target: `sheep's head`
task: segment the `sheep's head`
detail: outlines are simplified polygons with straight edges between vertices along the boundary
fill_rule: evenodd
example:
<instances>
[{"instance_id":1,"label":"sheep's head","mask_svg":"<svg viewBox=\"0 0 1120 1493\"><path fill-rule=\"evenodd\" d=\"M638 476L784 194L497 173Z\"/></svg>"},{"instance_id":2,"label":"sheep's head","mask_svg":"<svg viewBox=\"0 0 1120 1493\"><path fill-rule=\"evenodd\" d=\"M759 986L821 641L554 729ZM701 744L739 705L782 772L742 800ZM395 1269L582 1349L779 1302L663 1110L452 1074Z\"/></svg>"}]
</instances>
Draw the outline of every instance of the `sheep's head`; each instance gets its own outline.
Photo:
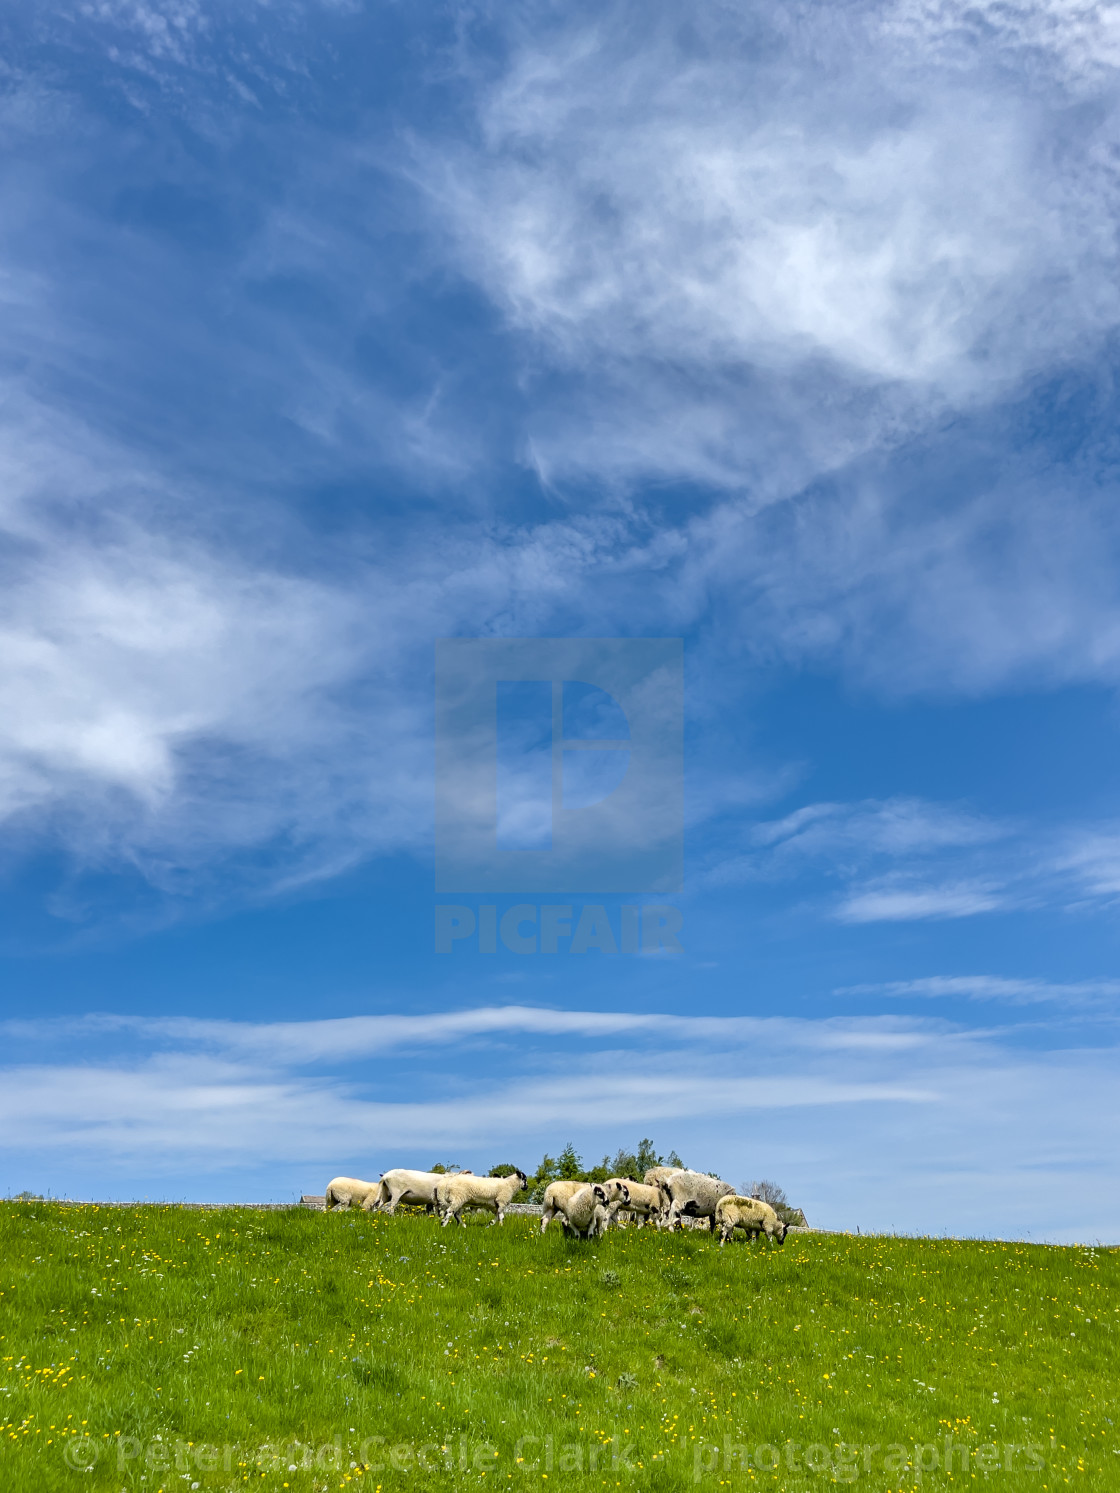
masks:
<instances>
[{"instance_id":1,"label":"sheep's head","mask_svg":"<svg viewBox=\"0 0 1120 1493\"><path fill-rule=\"evenodd\" d=\"M599 1184L593 1184L593 1190L594 1194L598 1201L604 1204L608 1201L605 1189Z\"/></svg>"},{"instance_id":2,"label":"sheep's head","mask_svg":"<svg viewBox=\"0 0 1120 1493\"><path fill-rule=\"evenodd\" d=\"M784 1243L788 1230L788 1226L783 1219L779 1219L778 1230L776 1234L777 1240L780 1245Z\"/></svg>"}]
</instances>

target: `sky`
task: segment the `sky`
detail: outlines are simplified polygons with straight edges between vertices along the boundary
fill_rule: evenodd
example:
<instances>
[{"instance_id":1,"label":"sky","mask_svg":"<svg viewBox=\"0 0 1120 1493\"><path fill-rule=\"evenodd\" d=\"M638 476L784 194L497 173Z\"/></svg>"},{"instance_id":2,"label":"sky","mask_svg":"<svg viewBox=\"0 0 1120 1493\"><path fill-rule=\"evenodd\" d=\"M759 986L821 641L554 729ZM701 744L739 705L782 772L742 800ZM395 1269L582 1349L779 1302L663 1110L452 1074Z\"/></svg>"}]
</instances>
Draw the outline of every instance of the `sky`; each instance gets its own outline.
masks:
<instances>
[{"instance_id":1,"label":"sky","mask_svg":"<svg viewBox=\"0 0 1120 1493\"><path fill-rule=\"evenodd\" d=\"M396 1165L534 1166L571 1140L589 1162L643 1138L737 1184L772 1178L818 1227L1118 1242L1120 747L1120 7L1083 0L893 0L875 3L376 4L373 0L35 0L0 12L0 1194L281 1202ZM683 821L683 878L669 890L438 890L434 870L437 640L681 639L684 788L657 801ZM603 906L621 944L622 906L674 908L676 937L614 954L560 934L553 953L435 937L440 905L555 905ZM499 844L542 844L532 754L552 747L531 671L499 686ZM614 738L628 729L609 698L591 713Z\"/></svg>"}]
</instances>

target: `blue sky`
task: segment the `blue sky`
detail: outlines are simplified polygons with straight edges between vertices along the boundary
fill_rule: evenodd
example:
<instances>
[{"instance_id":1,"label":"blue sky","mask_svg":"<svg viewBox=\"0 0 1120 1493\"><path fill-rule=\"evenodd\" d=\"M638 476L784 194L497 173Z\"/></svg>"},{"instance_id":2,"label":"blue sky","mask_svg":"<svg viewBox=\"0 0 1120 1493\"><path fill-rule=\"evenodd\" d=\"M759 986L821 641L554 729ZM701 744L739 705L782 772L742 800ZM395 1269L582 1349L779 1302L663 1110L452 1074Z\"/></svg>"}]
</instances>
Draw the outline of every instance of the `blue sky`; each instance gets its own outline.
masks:
<instances>
[{"instance_id":1,"label":"blue sky","mask_svg":"<svg viewBox=\"0 0 1120 1493\"><path fill-rule=\"evenodd\" d=\"M736 1182L772 1176L822 1225L1117 1240L1116 1081L1120 875L1120 520L1118 466L1120 54L1108 5L910 0L854 5L456 5L98 0L82 7L42 2L0 15L0 464L0 1192L279 1200L398 1163L531 1164L569 1139L594 1158L642 1136ZM433 943L433 642L441 637L660 637L684 639L686 836L680 955L436 955Z\"/></svg>"}]
</instances>

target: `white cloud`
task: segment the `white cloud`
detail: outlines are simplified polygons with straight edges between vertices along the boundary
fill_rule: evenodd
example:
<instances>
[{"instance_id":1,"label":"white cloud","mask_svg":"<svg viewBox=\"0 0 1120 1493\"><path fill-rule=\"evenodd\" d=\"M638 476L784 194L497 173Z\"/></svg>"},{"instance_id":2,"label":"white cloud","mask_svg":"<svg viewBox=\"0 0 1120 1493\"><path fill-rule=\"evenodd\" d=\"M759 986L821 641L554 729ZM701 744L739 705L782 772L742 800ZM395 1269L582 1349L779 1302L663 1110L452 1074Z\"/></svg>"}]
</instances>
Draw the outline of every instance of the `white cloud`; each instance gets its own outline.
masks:
<instances>
[{"instance_id":1,"label":"white cloud","mask_svg":"<svg viewBox=\"0 0 1120 1493\"><path fill-rule=\"evenodd\" d=\"M1019 53L1022 66L1049 64L1068 84L1088 91L1110 86L1120 65L1120 7L1105 0L899 0L884 12L884 30L915 43L927 57L933 48L948 62L969 63L979 47Z\"/></svg>"},{"instance_id":2,"label":"white cloud","mask_svg":"<svg viewBox=\"0 0 1120 1493\"><path fill-rule=\"evenodd\" d=\"M420 145L415 170L449 235L451 263L481 284L516 332L525 366L553 376L529 413L531 461L547 482L578 496L583 477L615 488L690 480L729 491L710 511L672 521L673 617L697 618L718 593L746 664L823 659L887 694L987 692L1008 684L1120 678L1116 505L1094 476L1020 449L1023 434L977 412L1024 395L1036 379L1091 366L1120 319L1117 279L1116 76L1098 69L1091 115L1063 57L1111 56L1112 10L1074 5L928 6L818 8L810 17L753 5L702 12L682 32L675 12L618 5L586 17L512 24L506 68L476 75L478 137ZM909 441L923 442L899 472L889 458Z\"/></svg>"},{"instance_id":3,"label":"white cloud","mask_svg":"<svg viewBox=\"0 0 1120 1493\"><path fill-rule=\"evenodd\" d=\"M801 856L840 855L853 851L863 857L879 854L895 856L925 854L950 848L985 844L1006 836L1006 828L970 811L954 806L907 798L868 800L852 804L823 802L807 805L780 820L756 825L751 837L760 846L779 847L783 854Z\"/></svg>"},{"instance_id":4,"label":"white cloud","mask_svg":"<svg viewBox=\"0 0 1120 1493\"><path fill-rule=\"evenodd\" d=\"M845 923L860 923L966 917L1011 906L1023 895L1021 888L1012 893L1012 884L1025 878L1023 865L1012 871L1006 864L1012 855L1021 855L1013 828L956 805L934 803L909 797L848 803L823 802L806 805L779 820L759 823L748 833L752 848L719 858L702 878L705 886L814 876L848 882L848 890L831 914ZM987 870L986 879L972 875L979 866Z\"/></svg>"},{"instance_id":5,"label":"white cloud","mask_svg":"<svg viewBox=\"0 0 1120 1493\"><path fill-rule=\"evenodd\" d=\"M689 40L672 17L620 8L546 25L538 11L514 29L505 70L466 77L477 101L475 141L422 139L402 168L397 142L301 133L281 199L251 203L261 220L223 259L239 308L236 335L166 243L86 215L72 199L76 140L108 141L75 89L44 106L31 78L20 96L43 162L3 245L5 330L13 359L40 372L11 382L2 498L14 576L2 603L0 810L104 863L123 857L166 886L182 886L204 866L287 838L286 882L423 839L429 811L414 765L428 753L427 645L441 633L536 635L569 628L658 633L691 630L721 606L721 658L696 650L694 700L725 719L735 709L735 670L815 657L890 693L997 690L1009 679L1117 678L1120 663L1116 504L1096 483L1015 468L991 491L925 504L875 469L835 490L804 485L1088 349L1115 320L1108 96L1088 133L1066 138L1062 79L934 62L921 68L879 11L822 10L795 26L780 8L703 12ZM365 189L371 162L422 180L439 222L416 252L426 273L438 252L484 287L514 332L496 356L525 401L524 454L566 506L504 524L484 498L496 454L462 395L481 367L466 357L407 394L358 376L336 328L369 323L414 269L383 261ZM771 869L828 843L833 856L930 854L937 836L996 836L969 812L898 803L826 813L777 837ZM406 473L441 510L290 557L304 540L281 501L293 488L389 470ZM141 400L146 335L181 349L199 383L244 388L301 434L297 447L274 449L275 425L213 426ZM167 69L209 57L206 8L112 0L86 19L127 29ZM766 795L786 776L706 767L699 808ZM621 490L640 475L712 483L723 495L650 510ZM288 278L335 307L320 320L260 309L255 294ZM268 73L273 35L246 27L244 54ZM952 866L937 885L999 880L990 870ZM73 251L56 272L36 247L49 241ZM584 512L567 478L595 478ZM1088 23L1057 5L1050 28ZM86 262L128 268L90 280ZM76 388L89 423L65 412Z\"/></svg>"},{"instance_id":6,"label":"white cloud","mask_svg":"<svg viewBox=\"0 0 1120 1493\"><path fill-rule=\"evenodd\" d=\"M242 1198L317 1190L339 1169L369 1174L398 1163L428 1164L439 1156L482 1167L508 1157L525 1164L570 1138L594 1156L645 1134L736 1181L746 1175L776 1175L821 1226L1022 1234L1031 1229L1066 1238L1120 1238L1120 1216L1111 1205L1118 1134L1113 1048L1046 1051L1024 1045L1013 1028L996 1037L915 1019L691 1019L648 1014L547 1011L516 1007L445 1014L267 1025L102 1018L5 1028L8 1060L0 1087L1 1185L85 1196L101 1194ZM1052 1205L1041 1223L1033 1200L1045 1188Z\"/></svg>"},{"instance_id":7,"label":"white cloud","mask_svg":"<svg viewBox=\"0 0 1120 1493\"><path fill-rule=\"evenodd\" d=\"M1115 191L1110 169L1089 150L1074 152L1056 175L1045 142L1046 106L990 67L973 74L914 67L873 12L817 13L806 28L780 9L765 16L755 6L696 15L684 42L674 13L645 12L642 41L635 46L633 10L619 5L588 20L514 35L510 64L495 84L480 89L478 146L424 157L424 180L456 233L465 261L518 325L540 337L552 356L582 366L604 359L617 376L668 360L683 370L738 370L743 413L750 409L748 370L820 380L822 360L853 380L848 432L859 431L857 387L884 382L958 400L993 390L993 381L1017 377L1117 321L1111 222ZM1046 301L1046 324L1022 324L1023 304Z\"/></svg>"},{"instance_id":8,"label":"white cloud","mask_svg":"<svg viewBox=\"0 0 1120 1493\"><path fill-rule=\"evenodd\" d=\"M301 1067L321 1061L356 1059L401 1049L446 1045L467 1038L485 1038L498 1033L600 1039L610 1037L701 1044L729 1041L746 1044L760 1036L775 1044L782 1032L799 1047L852 1050L864 1046L881 1053L886 1045L900 1051L917 1041L908 1027L847 1021L789 1028L780 1019L749 1017L683 1017L667 1014L575 1011L525 1006L501 1006L414 1015L366 1016L280 1023L250 1023L182 1017L129 1017L95 1014L80 1018L0 1022L0 1029L9 1039L36 1043L133 1033L144 1041L202 1048L227 1059L251 1059Z\"/></svg>"},{"instance_id":9,"label":"white cloud","mask_svg":"<svg viewBox=\"0 0 1120 1493\"><path fill-rule=\"evenodd\" d=\"M1071 834L1069 842L1057 856L1057 868L1073 877L1092 896L1113 902L1120 893L1120 830L1108 825Z\"/></svg>"},{"instance_id":10,"label":"white cloud","mask_svg":"<svg viewBox=\"0 0 1120 1493\"><path fill-rule=\"evenodd\" d=\"M1013 978L983 975L965 976L932 976L915 979L839 987L834 994L871 994L892 997L943 998L998 1002L1014 1005L1056 1003L1070 1008L1101 1007L1112 1009L1120 992L1120 980L1095 980L1068 982L1055 982L1037 978Z\"/></svg>"},{"instance_id":11,"label":"white cloud","mask_svg":"<svg viewBox=\"0 0 1120 1493\"><path fill-rule=\"evenodd\" d=\"M49 824L82 859L130 859L158 883L288 833L292 854L283 876L379 845L413 844L423 825L423 796L407 764L426 714L423 702L396 691L395 674L405 663L399 632L408 626L392 594L371 598L223 548L194 533L182 514L196 495L75 421L9 394L4 410L1 529L12 561L0 606L0 817L9 819L9 845ZM355 678L380 667L366 687L381 716L373 739L342 695Z\"/></svg>"},{"instance_id":12,"label":"white cloud","mask_svg":"<svg viewBox=\"0 0 1120 1493\"><path fill-rule=\"evenodd\" d=\"M902 797L851 803L821 802L807 804L778 820L757 822L752 828L735 827L735 840L711 850L708 867L695 878L698 888L799 879L818 900L832 882L846 883L846 890L830 915L851 924L957 918L1043 906L1077 909L1111 904L1120 890L1120 840L1111 825L1052 827L1046 831L981 815L964 806Z\"/></svg>"},{"instance_id":13,"label":"white cloud","mask_svg":"<svg viewBox=\"0 0 1120 1493\"><path fill-rule=\"evenodd\" d=\"M999 895L999 889L981 884L959 884L903 887L890 885L864 889L846 898L835 911L838 921L853 923L961 918L996 911L1009 904Z\"/></svg>"}]
</instances>

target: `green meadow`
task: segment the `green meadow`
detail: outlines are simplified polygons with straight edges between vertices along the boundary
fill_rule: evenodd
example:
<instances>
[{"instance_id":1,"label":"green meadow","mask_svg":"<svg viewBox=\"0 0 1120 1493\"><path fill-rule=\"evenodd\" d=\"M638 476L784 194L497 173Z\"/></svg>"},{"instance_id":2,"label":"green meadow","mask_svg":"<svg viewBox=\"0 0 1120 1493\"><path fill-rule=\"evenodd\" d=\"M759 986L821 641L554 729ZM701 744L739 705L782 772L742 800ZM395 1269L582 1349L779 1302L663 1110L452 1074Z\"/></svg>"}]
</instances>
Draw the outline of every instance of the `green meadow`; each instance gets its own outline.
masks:
<instances>
[{"instance_id":1,"label":"green meadow","mask_svg":"<svg viewBox=\"0 0 1120 1493\"><path fill-rule=\"evenodd\" d=\"M429 1217L94 1206L0 1203L0 1488L6 1493L67 1490L278 1489L510 1487L821 1489L838 1485L866 1488L1120 1489L1120 1254L1111 1250L966 1240L791 1233L784 1248L738 1240L722 1249L705 1232L614 1231L595 1243L572 1241L526 1217L443 1230Z\"/></svg>"}]
</instances>

